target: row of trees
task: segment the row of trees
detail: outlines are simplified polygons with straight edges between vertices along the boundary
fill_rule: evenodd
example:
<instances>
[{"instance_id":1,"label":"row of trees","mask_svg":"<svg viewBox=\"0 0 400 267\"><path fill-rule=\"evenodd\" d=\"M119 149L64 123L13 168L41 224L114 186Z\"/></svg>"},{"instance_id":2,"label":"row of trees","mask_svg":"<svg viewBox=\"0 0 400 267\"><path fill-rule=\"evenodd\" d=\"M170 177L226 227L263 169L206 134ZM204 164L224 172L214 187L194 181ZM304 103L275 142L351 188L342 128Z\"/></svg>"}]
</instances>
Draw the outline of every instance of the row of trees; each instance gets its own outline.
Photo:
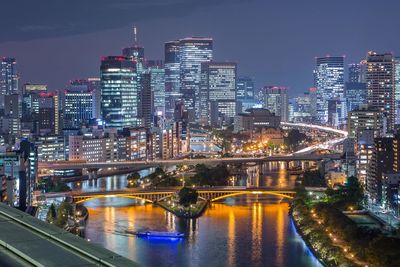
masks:
<instances>
[{"instance_id":1,"label":"row of trees","mask_svg":"<svg viewBox=\"0 0 400 267\"><path fill-rule=\"evenodd\" d=\"M67 225L68 219L70 216L74 216L73 211L74 213L72 205L66 202L63 202L57 207L53 204L50 206L47 214L46 221L51 224L53 224L61 228L63 228Z\"/></svg>"},{"instance_id":2,"label":"row of trees","mask_svg":"<svg viewBox=\"0 0 400 267\"><path fill-rule=\"evenodd\" d=\"M360 226L341 211L352 208L361 210L364 198L362 189L356 177L349 177L344 185L327 189L325 198L319 202L310 201L310 197L303 187L298 188L297 198L292 204L292 209L294 217L301 230L304 237L320 255L323 260L329 265L334 266L353 266L347 260L343 258L343 251L338 251L337 247L332 249L333 244L328 236L326 231L331 232L345 243L356 257L368 263L369 266L400 266L400 254L397 252L400 247L400 239L392 235L382 233L380 229ZM321 224L317 224L315 218L311 217L311 210L314 210L317 217Z\"/></svg>"},{"instance_id":3,"label":"row of trees","mask_svg":"<svg viewBox=\"0 0 400 267\"><path fill-rule=\"evenodd\" d=\"M147 183L153 186L163 187L174 186L178 186L182 184L181 179L185 179L185 184L189 185L206 186L204 185L213 186L224 186L228 184L228 178L230 175L228 168L225 164L220 164L214 167L208 167L203 164L197 164L193 170L195 173L195 175L191 177L186 177L172 173L168 173L158 166L153 173L143 178L141 178L140 174L136 172L131 174L127 176L128 183L128 187L131 188L140 186L143 183Z\"/></svg>"}]
</instances>

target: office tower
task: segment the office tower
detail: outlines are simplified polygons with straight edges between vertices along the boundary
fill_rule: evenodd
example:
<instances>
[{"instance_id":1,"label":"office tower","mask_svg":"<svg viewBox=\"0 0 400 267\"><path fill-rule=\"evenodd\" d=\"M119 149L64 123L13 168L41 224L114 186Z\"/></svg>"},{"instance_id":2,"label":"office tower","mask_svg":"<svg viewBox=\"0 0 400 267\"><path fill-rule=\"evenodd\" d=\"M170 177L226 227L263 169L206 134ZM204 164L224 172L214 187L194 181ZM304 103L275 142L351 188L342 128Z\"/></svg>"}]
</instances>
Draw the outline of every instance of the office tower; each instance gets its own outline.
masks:
<instances>
[{"instance_id":1,"label":"office tower","mask_svg":"<svg viewBox=\"0 0 400 267\"><path fill-rule=\"evenodd\" d=\"M369 106L376 108L381 112L387 114L388 122L387 126L389 130L393 130L395 122L395 68L393 55L391 53L377 54L376 52L370 51L367 56L367 71L366 75L367 91L367 102Z\"/></svg>"},{"instance_id":2,"label":"office tower","mask_svg":"<svg viewBox=\"0 0 400 267\"><path fill-rule=\"evenodd\" d=\"M140 116L142 120L143 124L146 129L150 129L153 124L154 106L154 95L151 86L151 73L147 71L142 74L141 82L141 86L142 90L141 93L140 112Z\"/></svg>"},{"instance_id":3,"label":"office tower","mask_svg":"<svg viewBox=\"0 0 400 267\"><path fill-rule=\"evenodd\" d=\"M165 70L161 68L153 68L153 67L148 69L149 74L150 72L150 77L151 81L150 82L151 88L153 95L153 114L160 116L165 118L166 108L166 103L165 82Z\"/></svg>"},{"instance_id":4,"label":"office tower","mask_svg":"<svg viewBox=\"0 0 400 267\"><path fill-rule=\"evenodd\" d=\"M93 118L101 119L101 87L100 78L95 78L91 77L93 78L82 79L70 81L69 85L67 87L68 90L73 91L88 91L92 92L93 100Z\"/></svg>"},{"instance_id":5,"label":"office tower","mask_svg":"<svg viewBox=\"0 0 400 267\"><path fill-rule=\"evenodd\" d=\"M63 118L63 128L81 128L82 124L88 122L90 119L95 118L95 91L84 89L76 89L74 90L65 90L63 99L64 103L63 105L64 109Z\"/></svg>"},{"instance_id":6,"label":"office tower","mask_svg":"<svg viewBox=\"0 0 400 267\"><path fill-rule=\"evenodd\" d=\"M264 89L264 100L265 98L264 107L276 115L281 117L281 121L286 122L288 121L289 112L288 108L289 102L288 93L288 89L287 87L279 86L265 86Z\"/></svg>"},{"instance_id":7,"label":"office tower","mask_svg":"<svg viewBox=\"0 0 400 267\"><path fill-rule=\"evenodd\" d=\"M354 83L358 83L361 82L361 65L356 63L353 63L348 65L348 82Z\"/></svg>"},{"instance_id":8,"label":"office tower","mask_svg":"<svg viewBox=\"0 0 400 267\"><path fill-rule=\"evenodd\" d=\"M19 137L21 133L21 114L20 95L16 94L9 95L5 95L4 98L5 102L4 109L4 116L0 116L0 131L2 134L7 136L8 143L13 143L16 137Z\"/></svg>"},{"instance_id":9,"label":"office tower","mask_svg":"<svg viewBox=\"0 0 400 267\"><path fill-rule=\"evenodd\" d=\"M356 82L346 82L345 85L345 91L347 110L351 111L358 108L361 105L366 103L367 91L366 83Z\"/></svg>"},{"instance_id":10,"label":"office tower","mask_svg":"<svg viewBox=\"0 0 400 267\"><path fill-rule=\"evenodd\" d=\"M210 38L193 37L179 40L180 66L180 91L182 95L182 99L185 103L185 106L188 111L190 121L194 121L200 117L200 100L199 102L200 95L201 63L211 61L213 57L213 40Z\"/></svg>"},{"instance_id":11,"label":"office tower","mask_svg":"<svg viewBox=\"0 0 400 267\"><path fill-rule=\"evenodd\" d=\"M137 80L136 78L135 63L127 58L122 56L110 56L102 58L100 70L101 74L101 93L102 101L101 103L102 117L105 121L106 126L119 128L140 126L140 121L138 111L138 103L139 96Z\"/></svg>"},{"instance_id":12,"label":"office tower","mask_svg":"<svg viewBox=\"0 0 400 267\"><path fill-rule=\"evenodd\" d=\"M313 121L316 121L317 115L317 89L313 87L308 89L308 93L310 100L310 114L312 118Z\"/></svg>"},{"instance_id":13,"label":"office tower","mask_svg":"<svg viewBox=\"0 0 400 267\"><path fill-rule=\"evenodd\" d=\"M311 96L309 92L305 92L304 94L295 98L294 99L292 106L292 112L291 121L296 122L306 122L311 123L313 119L311 112L312 109Z\"/></svg>"},{"instance_id":14,"label":"office tower","mask_svg":"<svg viewBox=\"0 0 400 267\"><path fill-rule=\"evenodd\" d=\"M205 62L201 64L200 102L200 121L204 124L210 124L213 126L219 126L223 124L231 124L236 114L236 78L237 68L236 63L231 63Z\"/></svg>"},{"instance_id":15,"label":"office tower","mask_svg":"<svg viewBox=\"0 0 400 267\"><path fill-rule=\"evenodd\" d=\"M236 98L238 101L243 100L250 99L254 99L254 95L255 85L253 79L249 77L245 76L246 77L240 77L237 79L236 92Z\"/></svg>"},{"instance_id":16,"label":"office tower","mask_svg":"<svg viewBox=\"0 0 400 267\"><path fill-rule=\"evenodd\" d=\"M124 48L122 52L123 56L124 56L138 63L144 64L144 47L140 46L138 42L137 35L137 28L135 25L133 28L133 45L130 47Z\"/></svg>"},{"instance_id":17,"label":"office tower","mask_svg":"<svg viewBox=\"0 0 400 267\"><path fill-rule=\"evenodd\" d=\"M14 94L18 94L19 92L18 88L19 89L18 85L19 81L19 77L17 73L17 63L15 58L8 58L2 57L4 58L0 58L0 109L4 108L4 96L7 95Z\"/></svg>"},{"instance_id":18,"label":"office tower","mask_svg":"<svg viewBox=\"0 0 400 267\"><path fill-rule=\"evenodd\" d=\"M174 113L175 105L181 98L180 87L180 54L179 52L180 48L179 41L171 41L165 43L165 49L164 47L165 57L165 91L166 101L165 106L166 104L166 115L165 115L167 119L171 119Z\"/></svg>"},{"instance_id":19,"label":"office tower","mask_svg":"<svg viewBox=\"0 0 400 267\"><path fill-rule=\"evenodd\" d=\"M38 100L38 114L37 118L38 122L38 130L40 134L44 135L51 134L55 135L59 134L60 130L59 113L59 99L57 94L53 92L49 92L47 93L40 93Z\"/></svg>"},{"instance_id":20,"label":"office tower","mask_svg":"<svg viewBox=\"0 0 400 267\"><path fill-rule=\"evenodd\" d=\"M336 127L345 122L346 112L344 93L344 57L334 57L328 56L326 57L320 57L316 58L316 68L314 72L315 86L317 89L317 118L319 123L325 124L327 123Z\"/></svg>"}]
</instances>

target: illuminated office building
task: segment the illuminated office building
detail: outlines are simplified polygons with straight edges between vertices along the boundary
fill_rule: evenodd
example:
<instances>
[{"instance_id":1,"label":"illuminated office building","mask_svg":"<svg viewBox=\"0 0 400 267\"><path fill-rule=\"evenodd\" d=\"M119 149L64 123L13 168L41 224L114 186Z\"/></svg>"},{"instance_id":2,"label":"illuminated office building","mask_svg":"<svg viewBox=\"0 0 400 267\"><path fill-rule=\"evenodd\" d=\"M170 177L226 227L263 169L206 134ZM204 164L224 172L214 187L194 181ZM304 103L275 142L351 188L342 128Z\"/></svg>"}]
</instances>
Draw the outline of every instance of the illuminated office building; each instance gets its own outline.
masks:
<instances>
[{"instance_id":1,"label":"illuminated office building","mask_svg":"<svg viewBox=\"0 0 400 267\"><path fill-rule=\"evenodd\" d=\"M289 115L289 108L288 89L287 87L279 86L268 86L264 87L264 100L265 98L264 107L276 115L281 117L281 121L286 122L288 121Z\"/></svg>"},{"instance_id":2,"label":"illuminated office building","mask_svg":"<svg viewBox=\"0 0 400 267\"><path fill-rule=\"evenodd\" d=\"M248 77L240 77L237 79L236 88L236 98L239 102L241 100L254 99L254 92L255 86L254 81L252 78Z\"/></svg>"},{"instance_id":3,"label":"illuminated office building","mask_svg":"<svg viewBox=\"0 0 400 267\"><path fill-rule=\"evenodd\" d=\"M135 68L136 66L134 62L123 56L110 56L102 58L101 63L101 92L102 100L101 105L102 113L102 117L105 121L107 127L115 127L121 129L125 127L134 127L140 125L139 112L138 114L139 93Z\"/></svg>"},{"instance_id":4,"label":"illuminated office building","mask_svg":"<svg viewBox=\"0 0 400 267\"><path fill-rule=\"evenodd\" d=\"M213 40L209 38L192 37L179 40L179 44L180 48L179 52L180 56L180 90L185 106L188 111L190 121L200 118L200 97L201 63L211 61L213 57Z\"/></svg>"},{"instance_id":5,"label":"illuminated office building","mask_svg":"<svg viewBox=\"0 0 400 267\"><path fill-rule=\"evenodd\" d=\"M101 119L101 85L100 78L91 78L75 80L71 81L67 87L68 90L73 91L88 91L92 92L93 100L93 118Z\"/></svg>"},{"instance_id":6,"label":"illuminated office building","mask_svg":"<svg viewBox=\"0 0 400 267\"><path fill-rule=\"evenodd\" d=\"M17 73L17 63L15 58L8 58L2 57L4 58L0 58L0 108L4 108L4 96L6 95L17 94L19 93L18 86L19 81L19 77Z\"/></svg>"},{"instance_id":7,"label":"illuminated office building","mask_svg":"<svg viewBox=\"0 0 400 267\"><path fill-rule=\"evenodd\" d=\"M180 48L179 41L171 41L165 43L165 66L164 64L165 70L165 98L166 96L165 103L166 113L165 115L167 119L173 118L174 111L176 102L177 102L181 99L180 86L180 54L179 52Z\"/></svg>"},{"instance_id":8,"label":"illuminated office building","mask_svg":"<svg viewBox=\"0 0 400 267\"><path fill-rule=\"evenodd\" d=\"M329 124L336 127L343 123L346 117L346 105L344 95L344 57L334 57L328 56L326 57L320 57L316 58L316 69L314 70L315 86L317 90L317 122L324 124Z\"/></svg>"},{"instance_id":9,"label":"illuminated office building","mask_svg":"<svg viewBox=\"0 0 400 267\"><path fill-rule=\"evenodd\" d=\"M236 78L237 68L236 63L228 63L206 62L201 64L201 72L200 95L199 99L200 101L200 121L205 124L210 124L213 126L218 126L224 123L227 124L232 123L236 113Z\"/></svg>"},{"instance_id":10,"label":"illuminated office building","mask_svg":"<svg viewBox=\"0 0 400 267\"><path fill-rule=\"evenodd\" d=\"M90 119L95 118L95 106L96 102L95 97L95 92L93 91L87 90L64 90L64 112L63 114L64 118L63 120L64 128L80 128L82 124L88 122Z\"/></svg>"}]
</instances>

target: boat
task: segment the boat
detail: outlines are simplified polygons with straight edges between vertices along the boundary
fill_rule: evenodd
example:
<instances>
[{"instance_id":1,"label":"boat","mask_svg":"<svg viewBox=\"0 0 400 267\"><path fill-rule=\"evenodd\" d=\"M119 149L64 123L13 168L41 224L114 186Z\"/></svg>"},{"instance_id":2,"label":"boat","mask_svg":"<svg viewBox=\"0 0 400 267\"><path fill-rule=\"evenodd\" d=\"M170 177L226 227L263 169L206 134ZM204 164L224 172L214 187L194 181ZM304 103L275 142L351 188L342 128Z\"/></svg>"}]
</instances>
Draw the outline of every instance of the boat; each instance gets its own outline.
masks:
<instances>
[{"instance_id":1,"label":"boat","mask_svg":"<svg viewBox=\"0 0 400 267\"><path fill-rule=\"evenodd\" d=\"M185 236L185 234L184 233L176 232L170 232L152 231L142 231L134 232L129 230L125 231L128 233L135 234L136 236L145 237L149 237L168 238L184 238Z\"/></svg>"}]
</instances>

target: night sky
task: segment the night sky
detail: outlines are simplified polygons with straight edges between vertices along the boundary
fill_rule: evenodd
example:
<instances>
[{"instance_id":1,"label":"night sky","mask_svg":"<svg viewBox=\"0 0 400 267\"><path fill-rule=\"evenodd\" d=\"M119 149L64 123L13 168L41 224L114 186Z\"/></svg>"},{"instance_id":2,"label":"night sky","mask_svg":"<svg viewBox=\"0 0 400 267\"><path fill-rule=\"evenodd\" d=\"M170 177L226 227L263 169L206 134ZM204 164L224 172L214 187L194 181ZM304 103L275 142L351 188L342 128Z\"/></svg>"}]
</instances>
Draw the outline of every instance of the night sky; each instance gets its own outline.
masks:
<instances>
[{"instance_id":1,"label":"night sky","mask_svg":"<svg viewBox=\"0 0 400 267\"><path fill-rule=\"evenodd\" d=\"M312 72L316 56L333 55L346 55L346 63L358 62L365 57L367 51L390 52L400 55L400 1L396 0L248 0L71 0L15 0L9 1L1 0L0 31L0 56L17 57L22 82L47 83L51 89L62 89L70 79L98 77L100 57L104 55L119 55L123 47L128 46L132 43L131 26L137 24L139 31L139 41L145 48L146 59L163 59L163 42L190 36L214 37L214 60L219 61L234 61L238 63L238 71L240 75L249 75L255 78L258 86L275 84L289 86L292 97L313 85Z\"/></svg>"}]
</instances>

